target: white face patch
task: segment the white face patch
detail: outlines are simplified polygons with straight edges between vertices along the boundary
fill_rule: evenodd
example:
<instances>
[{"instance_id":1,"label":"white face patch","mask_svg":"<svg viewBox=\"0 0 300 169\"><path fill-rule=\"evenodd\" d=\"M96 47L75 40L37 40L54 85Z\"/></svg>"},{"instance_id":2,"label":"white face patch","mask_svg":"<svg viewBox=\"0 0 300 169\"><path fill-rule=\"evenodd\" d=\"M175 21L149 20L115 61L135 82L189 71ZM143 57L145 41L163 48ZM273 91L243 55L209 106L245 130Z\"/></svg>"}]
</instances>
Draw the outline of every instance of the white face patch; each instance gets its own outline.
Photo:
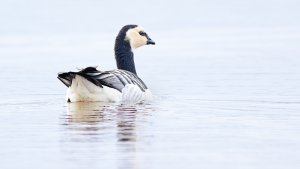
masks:
<instances>
[{"instance_id":1,"label":"white face patch","mask_svg":"<svg viewBox=\"0 0 300 169\"><path fill-rule=\"evenodd\" d=\"M143 31L143 28L139 26L135 27L137 28L130 29L126 32L126 36L125 40L129 40L131 47L131 48L135 49L142 46L147 44L147 38L144 36L142 36L138 33L141 31Z\"/></svg>"}]
</instances>

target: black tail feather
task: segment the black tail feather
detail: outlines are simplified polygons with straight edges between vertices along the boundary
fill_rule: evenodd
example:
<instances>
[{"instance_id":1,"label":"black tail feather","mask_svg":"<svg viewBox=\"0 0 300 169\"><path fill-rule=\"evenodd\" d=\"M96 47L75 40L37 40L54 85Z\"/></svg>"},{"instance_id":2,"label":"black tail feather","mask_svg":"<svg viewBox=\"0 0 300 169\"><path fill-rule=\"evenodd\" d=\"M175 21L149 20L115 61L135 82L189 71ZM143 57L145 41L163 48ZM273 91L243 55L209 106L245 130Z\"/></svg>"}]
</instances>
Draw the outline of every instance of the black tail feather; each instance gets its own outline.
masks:
<instances>
[{"instance_id":1,"label":"black tail feather","mask_svg":"<svg viewBox=\"0 0 300 169\"><path fill-rule=\"evenodd\" d=\"M74 77L75 79L75 73L73 72L65 72L63 73L58 73L58 77L57 78L64 84L68 87L70 87L72 85L72 81Z\"/></svg>"},{"instance_id":2,"label":"black tail feather","mask_svg":"<svg viewBox=\"0 0 300 169\"><path fill-rule=\"evenodd\" d=\"M72 80L76 77L74 76L78 75L84 78L97 86L102 87L103 87L101 83L96 79L87 74L90 73L99 73L99 71L94 67L88 67L78 72L68 72L58 73L58 79L64 84L68 87L70 87L72 84Z\"/></svg>"}]
</instances>

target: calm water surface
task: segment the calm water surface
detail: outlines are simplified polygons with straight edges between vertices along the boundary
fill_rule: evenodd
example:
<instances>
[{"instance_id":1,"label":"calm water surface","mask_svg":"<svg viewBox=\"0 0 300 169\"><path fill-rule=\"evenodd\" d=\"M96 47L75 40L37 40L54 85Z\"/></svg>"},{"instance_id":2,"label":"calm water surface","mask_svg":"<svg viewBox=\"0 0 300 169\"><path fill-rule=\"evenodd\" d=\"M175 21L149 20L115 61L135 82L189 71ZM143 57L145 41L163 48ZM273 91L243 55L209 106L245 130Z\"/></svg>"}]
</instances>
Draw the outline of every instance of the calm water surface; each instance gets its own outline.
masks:
<instances>
[{"instance_id":1,"label":"calm water surface","mask_svg":"<svg viewBox=\"0 0 300 169\"><path fill-rule=\"evenodd\" d=\"M98 15L103 4L97 1L55 1L46 4L32 0L27 3L15 6L13 1L2 2L1 11L6 17L1 19L5 24L0 29L0 94L0 169L80 169L84 168L93 169L99 168L112 169L197 169L201 168L210 169L226 168L231 169L300 169L300 66L300 30L294 19L298 20L299 12L295 12L298 1L290 1L272 6L266 1L252 4L220 1L215 9L216 4L193 1L187 9L176 3L170 12L174 13L183 10L182 15L175 19L163 12L168 3L161 3L162 7L149 4L158 13L154 16L148 14L137 17L130 12L126 14L135 21L141 21L151 38L157 42L157 46L149 46L136 50L135 60L138 74L159 99L149 102L131 105L124 105L116 103L65 103L64 98L66 88L56 77L57 72L73 70L83 67L99 65L99 69L106 70L115 68L113 53L113 44L117 28L125 22L122 18L114 22L103 19L103 15ZM7 11L7 3L17 8L17 14ZM112 5L103 11L109 12L114 4L108 2L102 3ZM105 21L106 25L94 20ZM76 26L75 17L80 21ZM155 19L144 21L146 17ZM15 22L16 17L23 22ZM197 19L189 16L202 16ZM115 13L109 17L117 18ZM23 5L29 10L24 12ZM171 23L166 26L166 20Z\"/></svg>"}]
</instances>

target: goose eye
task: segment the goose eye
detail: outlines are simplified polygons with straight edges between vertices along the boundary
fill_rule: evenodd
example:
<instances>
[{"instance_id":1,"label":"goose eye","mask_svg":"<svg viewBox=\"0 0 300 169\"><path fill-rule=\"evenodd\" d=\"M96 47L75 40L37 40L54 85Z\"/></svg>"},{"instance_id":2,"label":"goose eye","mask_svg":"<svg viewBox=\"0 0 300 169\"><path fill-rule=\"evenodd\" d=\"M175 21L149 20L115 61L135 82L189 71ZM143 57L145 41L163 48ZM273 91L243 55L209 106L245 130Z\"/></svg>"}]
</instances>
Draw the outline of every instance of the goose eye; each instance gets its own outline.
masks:
<instances>
[{"instance_id":1,"label":"goose eye","mask_svg":"<svg viewBox=\"0 0 300 169\"><path fill-rule=\"evenodd\" d=\"M138 33L142 36L145 36L146 34L146 33L141 31L141 32Z\"/></svg>"}]
</instances>

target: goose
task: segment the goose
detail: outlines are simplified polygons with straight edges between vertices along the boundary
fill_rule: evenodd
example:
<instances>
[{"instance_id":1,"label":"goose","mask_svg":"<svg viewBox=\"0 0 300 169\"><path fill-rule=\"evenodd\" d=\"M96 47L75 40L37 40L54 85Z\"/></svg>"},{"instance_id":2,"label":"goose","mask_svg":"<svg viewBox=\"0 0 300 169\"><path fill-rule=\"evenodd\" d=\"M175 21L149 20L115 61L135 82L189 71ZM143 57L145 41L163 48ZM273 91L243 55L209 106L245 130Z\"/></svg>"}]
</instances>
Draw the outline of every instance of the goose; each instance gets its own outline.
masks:
<instances>
[{"instance_id":1,"label":"goose","mask_svg":"<svg viewBox=\"0 0 300 169\"><path fill-rule=\"evenodd\" d=\"M76 72L66 72L58 73L58 79L67 87L66 102L91 102L95 101L106 102L117 102L121 101L130 102L139 102L145 100L152 99L153 97L152 93L141 79L137 76L134 59L133 49L146 45L155 45L155 43L148 35L141 26L135 25L124 25L119 32L116 38L114 48L115 58L117 65L117 69L113 70L105 71L98 70L97 67L87 67Z\"/></svg>"}]
</instances>

